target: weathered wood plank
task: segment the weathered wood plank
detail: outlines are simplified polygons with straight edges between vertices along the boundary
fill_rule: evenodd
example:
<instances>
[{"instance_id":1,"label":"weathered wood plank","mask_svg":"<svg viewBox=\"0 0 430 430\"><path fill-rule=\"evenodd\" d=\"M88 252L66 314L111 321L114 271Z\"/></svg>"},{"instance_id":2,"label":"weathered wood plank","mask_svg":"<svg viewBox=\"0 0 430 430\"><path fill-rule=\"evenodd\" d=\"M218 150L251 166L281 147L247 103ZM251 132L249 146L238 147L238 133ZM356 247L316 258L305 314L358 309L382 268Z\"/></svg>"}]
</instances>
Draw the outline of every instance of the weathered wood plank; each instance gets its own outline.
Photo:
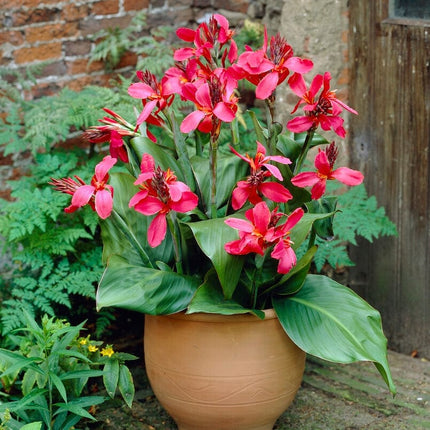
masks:
<instances>
[{"instance_id":1,"label":"weathered wood plank","mask_svg":"<svg viewBox=\"0 0 430 430\"><path fill-rule=\"evenodd\" d=\"M430 140L430 21L388 19L388 0L350 1L352 67L350 103L361 114L356 118L351 118L350 128L351 154L354 166L364 171L369 194L375 194L380 204L386 207L388 214L398 227L399 237L380 240L370 245L363 243L355 253L358 268L352 272L352 286L382 312L385 329L392 347L404 352L415 350L430 357L430 236L429 232L430 210L430 178L428 153Z\"/></svg>"}]
</instances>

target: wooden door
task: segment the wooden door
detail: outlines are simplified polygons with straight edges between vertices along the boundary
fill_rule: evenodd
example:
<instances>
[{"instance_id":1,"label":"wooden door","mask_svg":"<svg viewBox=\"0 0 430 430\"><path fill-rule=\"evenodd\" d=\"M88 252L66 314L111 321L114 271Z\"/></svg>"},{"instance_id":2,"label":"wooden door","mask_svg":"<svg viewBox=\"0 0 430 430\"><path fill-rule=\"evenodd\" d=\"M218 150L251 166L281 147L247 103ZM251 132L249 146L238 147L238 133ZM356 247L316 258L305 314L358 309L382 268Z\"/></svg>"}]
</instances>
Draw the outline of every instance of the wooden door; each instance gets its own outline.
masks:
<instances>
[{"instance_id":1,"label":"wooden door","mask_svg":"<svg viewBox=\"0 0 430 430\"><path fill-rule=\"evenodd\" d=\"M352 272L352 287L381 311L386 334L389 339L389 347L408 354L415 350L422 356L430 357L430 168L429 164L430 126L430 1L383 0L350 0L350 36L351 74L350 105L359 111L359 116L351 118L350 129L352 164L364 172L366 186L370 194L376 195L379 203L385 207L390 218L396 223L399 234L398 238L383 238L370 245L363 243L353 252L357 267ZM417 6L412 12L405 7L408 3ZM422 17L395 17L395 13Z\"/></svg>"}]
</instances>

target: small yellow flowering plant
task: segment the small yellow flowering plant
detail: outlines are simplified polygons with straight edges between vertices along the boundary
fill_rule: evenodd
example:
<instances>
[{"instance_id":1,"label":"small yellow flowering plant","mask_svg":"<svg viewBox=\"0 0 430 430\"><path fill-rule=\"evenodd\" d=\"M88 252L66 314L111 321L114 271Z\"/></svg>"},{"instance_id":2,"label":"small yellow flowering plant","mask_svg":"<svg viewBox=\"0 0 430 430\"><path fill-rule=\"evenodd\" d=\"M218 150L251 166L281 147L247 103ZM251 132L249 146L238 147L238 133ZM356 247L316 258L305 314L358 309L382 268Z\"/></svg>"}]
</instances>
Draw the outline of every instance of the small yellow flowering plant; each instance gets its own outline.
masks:
<instances>
[{"instance_id":1,"label":"small yellow flowering plant","mask_svg":"<svg viewBox=\"0 0 430 430\"><path fill-rule=\"evenodd\" d=\"M134 355L114 351L112 345L103 345L102 341L92 340L90 336L80 337L80 333L83 329L84 323L74 326L64 321L44 316L40 325L28 314L24 312L27 325L17 330L13 337L16 343L16 350L0 349L0 376L2 401L0 405L0 419L8 411L7 424L12 428L19 428L25 423L40 422L43 427L54 430L63 430L71 428L83 418L95 420L90 412L91 408L104 402L108 397L101 395L90 395L86 393L89 381L100 377L109 397L113 399L118 389L127 406L131 407L134 395L134 386L132 376L125 361L137 359Z\"/></svg>"}]
</instances>

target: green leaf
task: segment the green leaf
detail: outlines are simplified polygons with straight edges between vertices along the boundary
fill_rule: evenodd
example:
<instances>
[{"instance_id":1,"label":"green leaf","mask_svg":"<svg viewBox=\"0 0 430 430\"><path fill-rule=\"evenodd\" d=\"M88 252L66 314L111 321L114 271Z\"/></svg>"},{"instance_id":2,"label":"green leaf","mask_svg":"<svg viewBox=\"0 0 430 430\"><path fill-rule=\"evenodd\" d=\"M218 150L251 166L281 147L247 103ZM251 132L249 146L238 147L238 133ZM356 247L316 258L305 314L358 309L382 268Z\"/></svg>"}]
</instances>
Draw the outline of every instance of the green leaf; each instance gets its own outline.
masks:
<instances>
[{"instance_id":1,"label":"green leaf","mask_svg":"<svg viewBox=\"0 0 430 430\"><path fill-rule=\"evenodd\" d=\"M186 308L200 283L198 279L172 272L168 272L129 264L120 257L113 256L110 260L107 268L99 284L96 296L97 309L111 306L123 308L153 315L175 313Z\"/></svg>"},{"instance_id":2,"label":"green leaf","mask_svg":"<svg viewBox=\"0 0 430 430\"><path fill-rule=\"evenodd\" d=\"M142 155L146 153L150 154L154 159L156 166L160 166L163 170L167 170L169 168L172 170L180 181L185 181L184 177L182 176L182 172L179 165L176 160L173 156L171 152L164 147L160 145L156 144L146 137L141 136L131 139L131 144L133 148L136 152L139 158L139 165L142 158Z\"/></svg>"},{"instance_id":3,"label":"green leaf","mask_svg":"<svg viewBox=\"0 0 430 430\"><path fill-rule=\"evenodd\" d=\"M293 296L273 297L273 305L283 327L289 336L301 349L310 354L333 362L348 363L359 361L373 361L393 395L396 391L391 375L387 359L387 341L383 333L380 314L366 302L351 290L327 277L320 275L308 275L303 287Z\"/></svg>"},{"instance_id":4,"label":"green leaf","mask_svg":"<svg viewBox=\"0 0 430 430\"><path fill-rule=\"evenodd\" d=\"M295 293L299 291L302 287L308 274L313 258L317 250L317 246L312 246L290 271L288 274L284 275L278 283L273 286L273 293L281 295L290 295Z\"/></svg>"},{"instance_id":5,"label":"green leaf","mask_svg":"<svg viewBox=\"0 0 430 430\"><path fill-rule=\"evenodd\" d=\"M12 359L14 363L6 369L0 376L1 377L8 375L21 370L25 368L31 369L36 372L42 374L44 373L36 364L42 360L38 357L24 357L20 354L5 350L0 350L0 357L4 357L9 360Z\"/></svg>"},{"instance_id":6,"label":"green leaf","mask_svg":"<svg viewBox=\"0 0 430 430\"><path fill-rule=\"evenodd\" d=\"M261 318L264 318L264 313L260 311L245 308L233 300L224 298L224 296L217 277L213 270L206 276L205 282L199 287L188 308L187 313L195 313L199 312L220 314L225 315L252 313Z\"/></svg>"},{"instance_id":7,"label":"green leaf","mask_svg":"<svg viewBox=\"0 0 430 430\"><path fill-rule=\"evenodd\" d=\"M132 375L129 369L124 365L120 365L118 387L121 394L123 398L127 405L128 405L131 409L135 391Z\"/></svg>"},{"instance_id":8,"label":"green leaf","mask_svg":"<svg viewBox=\"0 0 430 430\"><path fill-rule=\"evenodd\" d=\"M79 416L87 418L96 421L96 419L86 410L83 408L103 403L107 399L102 396L86 396L78 399L74 399L66 403L55 403L54 405L58 408L54 414L57 415L65 411L67 411Z\"/></svg>"},{"instance_id":9,"label":"green leaf","mask_svg":"<svg viewBox=\"0 0 430 430\"><path fill-rule=\"evenodd\" d=\"M41 430L42 426L43 423L39 421L40 422L35 422L27 424L26 424L19 429L21 430Z\"/></svg>"},{"instance_id":10,"label":"green leaf","mask_svg":"<svg viewBox=\"0 0 430 430\"><path fill-rule=\"evenodd\" d=\"M233 189L238 181L242 179L247 175L249 168L248 164L244 162L240 158L233 154L218 156L217 163L217 178L216 201L216 206L219 208L226 204L230 199ZM206 209L209 207L210 197L210 185L209 160L204 157L194 156L191 160L193 169L199 186L200 193L203 198Z\"/></svg>"},{"instance_id":11,"label":"green leaf","mask_svg":"<svg viewBox=\"0 0 430 430\"><path fill-rule=\"evenodd\" d=\"M315 221L313 225L316 234L323 239L328 240L333 239L334 234L333 227L333 222L334 216L336 212L337 201L337 197L333 196L329 196L327 197L323 197L317 200L313 200L307 203L306 205L311 213L315 213L324 214L331 213L332 215L328 217Z\"/></svg>"},{"instance_id":12,"label":"green leaf","mask_svg":"<svg viewBox=\"0 0 430 430\"><path fill-rule=\"evenodd\" d=\"M102 376L104 374L103 370L98 370L86 369L88 370L83 370L73 371L67 372L61 375L60 378L62 380L66 380L83 378L96 377Z\"/></svg>"},{"instance_id":13,"label":"green leaf","mask_svg":"<svg viewBox=\"0 0 430 430\"><path fill-rule=\"evenodd\" d=\"M290 236L293 243L293 247L295 250L299 248L299 246L303 243L311 229L314 222L331 216L334 214L332 213L325 213L321 214L305 213L298 223L293 227Z\"/></svg>"},{"instance_id":14,"label":"green leaf","mask_svg":"<svg viewBox=\"0 0 430 430\"><path fill-rule=\"evenodd\" d=\"M264 145L266 144L267 138L265 134L268 131L263 127L262 127L258 120L255 112L250 110L248 112L252 119L257 140Z\"/></svg>"},{"instance_id":15,"label":"green leaf","mask_svg":"<svg viewBox=\"0 0 430 430\"><path fill-rule=\"evenodd\" d=\"M230 241L237 239L237 231L225 224L225 218L218 218L197 222L187 224L192 231L199 246L205 255L211 260L216 271L226 299L231 299L240 277L241 272L244 262L244 257L232 255L227 253L224 248L224 244Z\"/></svg>"},{"instance_id":16,"label":"green leaf","mask_svg":"<svg viewBox=\"0 0 430 430\"><path fill-rule=\"evenodd\" d=\"M55 374L51 372L50 371L49 376L53 384L57 389L59 393L65 402L67 402L67 396L66 389L61 379Z\"/></svg>"},{"instance_id":17,"label":"green leaf","mask_svg":"<svg viewBox=\"0 0 430 430\"><path fill-rule=\"evenodd\" d=\"M114 398L116 389L118 384L119 372L119 364L118 360L111 359L107 361L104 367L103 382L108 394L112 398Z\"/></svg>"}]
</instances>

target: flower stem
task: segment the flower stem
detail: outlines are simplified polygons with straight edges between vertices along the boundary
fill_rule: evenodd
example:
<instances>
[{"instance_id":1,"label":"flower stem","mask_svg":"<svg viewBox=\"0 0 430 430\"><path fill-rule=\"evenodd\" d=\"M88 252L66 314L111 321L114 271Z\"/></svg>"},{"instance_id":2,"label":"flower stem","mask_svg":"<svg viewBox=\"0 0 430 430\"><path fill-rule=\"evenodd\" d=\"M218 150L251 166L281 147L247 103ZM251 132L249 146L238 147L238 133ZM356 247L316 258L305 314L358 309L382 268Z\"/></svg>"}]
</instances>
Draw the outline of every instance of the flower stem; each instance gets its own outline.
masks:
<instances>
[{"instance_id":1,"label":"flower stem","mask_svg":"<svg viewBox=\"0 0 430 430\"><path fill-rule=\"evenodd\" d=\"M294 170L294 175L298 173L300 170L305 159L311 144L315 130L311 129L307 131L307 133L306 138L301 151L297 160Z\"/></svg>"},{"instance_id":2,"label":"flower stem","mask_svg":"<svg viewBox=\"0 0 430 430\"><path fill-rule=\"evenodd\" d=\"M175 221L175 214L172 212L170 212L167 217L167 222L169 229L171 233L174 252L176 269L178 274L183 274L182 259L182 255L179 240L177 225Z\"/></svg>"},{"instance_id":3,"label":"flower stem","mask_svg":"<svg viewBox=\"0 0 430 430\"><path fill-rule=\"evenodd\" d=\"M217 218L216 197L216 190L217 168L217 157L218 143L217 138L214 138L211 134L210 145L210 185L211 189L210 200L210 217L213 219Z\"/></svg>"}]
</instances>

